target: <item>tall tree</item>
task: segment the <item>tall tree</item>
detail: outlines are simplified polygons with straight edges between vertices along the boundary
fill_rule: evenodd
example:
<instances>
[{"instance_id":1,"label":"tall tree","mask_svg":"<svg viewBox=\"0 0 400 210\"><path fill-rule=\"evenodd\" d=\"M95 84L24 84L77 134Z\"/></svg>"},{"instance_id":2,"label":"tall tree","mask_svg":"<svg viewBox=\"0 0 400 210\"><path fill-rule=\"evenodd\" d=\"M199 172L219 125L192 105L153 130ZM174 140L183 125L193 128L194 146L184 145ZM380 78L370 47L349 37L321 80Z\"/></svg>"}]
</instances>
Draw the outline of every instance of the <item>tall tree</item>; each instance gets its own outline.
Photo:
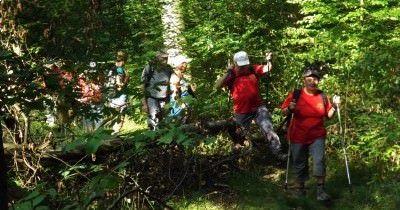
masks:
<instances>
[{"instance_id":1,"label":"tall tree","mask_svg":"<svg viewBox=\"0 0 400 210\"><path fill-rule=\"evenodd\" d=\"M170 0L162 0L162 19L161 19L163 24L164 30L163 39L164 37L164 45L169 49L176 49L181 50L181 42L182 36L180 36L182 31L183 24L182 23L181 14L179 8L180 2L182 1Z\"/></svg>"}]
</instances>

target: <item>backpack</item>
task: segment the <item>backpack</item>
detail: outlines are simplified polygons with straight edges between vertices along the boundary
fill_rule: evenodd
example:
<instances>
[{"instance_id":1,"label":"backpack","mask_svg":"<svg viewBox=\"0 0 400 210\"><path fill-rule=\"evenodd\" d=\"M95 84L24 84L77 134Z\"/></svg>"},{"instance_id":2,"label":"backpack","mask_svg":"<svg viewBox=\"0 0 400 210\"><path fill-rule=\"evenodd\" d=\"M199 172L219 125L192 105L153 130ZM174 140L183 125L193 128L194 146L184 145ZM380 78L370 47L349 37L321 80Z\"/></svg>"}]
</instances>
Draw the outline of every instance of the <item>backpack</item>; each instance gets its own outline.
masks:
<instances>
[{"instance_id":1,"label":"backpack","mask_svg":"<svg viewBox=\"0 0 400 210\"><path fill-rule=\"evenodd\" d=\"M231 66L228 70L231 74L234 77L229 81L228 85L228 88L230 92L232 92L233 84L236 78L249 75L252 74L253 74L258 78L257 74L256 74L254 69L252 65L250 65L248 66L249 70L249 73L237 75L235 75L234 67L236 66Z\"/></svg>"},{"instance_id":2,"label":"backpack","mask_svg":"<svg viewBox=\"0 0 400 210\"><path fill-rule=\"evenodd\" d=\"M121 67L116 67L114 64L109 70L107 76L107 81L104 86L105 86L105 91L108 99L109 98L113 98L117 96L118 92L119 92L117 83L118 71L123 71L122 78L123 84L123 88L125 88L128 83L129 79L129 77L125 70ZM121 68L123 69L118 69Z\"/></svg>"},{"instance_id":3,"label":"backpack","mask_svg":"<svg viewBox=\"0 0 400 210\"><path fill-rule=\"evenodd\" d=\"M155 65L157 64L151 63L145 66L147 67L144 68L148 68L148 72L147 76L143 82L146 89L150 84L150 82L154 75L154 73L156 70ZM166 100L169 100L171 92L170 90L170 86L169 82L171 77L173 73L173 69L168 67L167 76L168 74L168 84L166 84L167 88L167 91ZM160 84L161 86L161 81ZM166 66L165 68L167 68ZM150 95L149 97L151 97Z\"/></svg>"},{"instance_id":4,"label":"backpack","mask_svg":"<svg viewBox=\"0 0 400 210\"><path fill-rule=\"evenodd\" d=\"M286 129L289 125L288 121L289 123L291 116L289 115L291 114L287 115L284 121L278 126L277 130L278 132L282 131L283 128L286 123ZM292 101L297 103L298 100L301 94L301 89L294 89L293 94L293 96ZM326 109L327 101L327 95L322 91L320 91L320 94L322 98L325 109Z\"/></svg>"}]
</instances>

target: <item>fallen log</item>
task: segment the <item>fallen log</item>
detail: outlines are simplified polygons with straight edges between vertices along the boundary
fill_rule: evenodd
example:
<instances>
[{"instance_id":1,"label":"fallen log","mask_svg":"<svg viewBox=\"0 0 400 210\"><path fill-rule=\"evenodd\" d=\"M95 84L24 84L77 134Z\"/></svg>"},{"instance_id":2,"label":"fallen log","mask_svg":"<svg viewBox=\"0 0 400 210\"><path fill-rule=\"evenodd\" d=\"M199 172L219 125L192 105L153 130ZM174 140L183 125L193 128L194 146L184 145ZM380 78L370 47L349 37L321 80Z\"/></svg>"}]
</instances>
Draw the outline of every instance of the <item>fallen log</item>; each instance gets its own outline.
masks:
<instances>
[{"instance_id":1,"label":"fallen log","mask_svg":"<svg viewBox=\"0 0 400 210\"><path fill-rule=\"evenodd\" d=\"M5 155L9 156L13 155L15 151L24 151L28 150L36 153L40 153L41 157L46 159L56 157L66 160L67 159L74 159L81 158L87 155L84 150L85 142L77 146L72 150L66 150L64 145L60 145L52 146L51 142L47 141L39 145L29 144L26 145L22 144L8 143L4 143L4 147ZM183 131L188 132L195 132L204 134L213 135L222 132L227 132L233 141L237 142L243 139L239 133L236 124L234 120L217 120L219 121L204 122L200 122L181 125L180 127ZM116 136L115 138L111 139L103 140L101 144L96 153L96 155L108 154L119 149L122 145L130 142L124 141L124 137Z\"/></svg>"}]
</instances>

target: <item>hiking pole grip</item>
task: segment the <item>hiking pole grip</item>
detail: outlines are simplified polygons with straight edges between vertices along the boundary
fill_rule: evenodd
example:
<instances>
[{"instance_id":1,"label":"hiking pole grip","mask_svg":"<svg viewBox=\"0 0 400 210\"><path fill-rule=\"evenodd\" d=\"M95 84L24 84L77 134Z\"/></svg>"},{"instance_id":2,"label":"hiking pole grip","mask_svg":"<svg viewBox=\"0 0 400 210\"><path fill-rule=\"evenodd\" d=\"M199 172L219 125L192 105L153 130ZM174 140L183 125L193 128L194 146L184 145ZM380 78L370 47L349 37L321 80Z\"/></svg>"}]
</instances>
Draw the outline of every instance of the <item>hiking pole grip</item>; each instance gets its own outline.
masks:
<instances>
[{"instance_id":1,"label":"hiking pole grip","mask_svg":"<svg viewBox=\"0 0 400 210\"><path fill-rule=\"evenodd\" d=\"M344 131L342 125L340 114L340 110L339 106L337 106L337 110L339 125L339 131L341 136L341 140L343 151L345 162L347 176L349 188L349 189L352 194L352 186L351 181L349 168L348 163L346 149L344 137Z\"/></svg>"}]
</instances>

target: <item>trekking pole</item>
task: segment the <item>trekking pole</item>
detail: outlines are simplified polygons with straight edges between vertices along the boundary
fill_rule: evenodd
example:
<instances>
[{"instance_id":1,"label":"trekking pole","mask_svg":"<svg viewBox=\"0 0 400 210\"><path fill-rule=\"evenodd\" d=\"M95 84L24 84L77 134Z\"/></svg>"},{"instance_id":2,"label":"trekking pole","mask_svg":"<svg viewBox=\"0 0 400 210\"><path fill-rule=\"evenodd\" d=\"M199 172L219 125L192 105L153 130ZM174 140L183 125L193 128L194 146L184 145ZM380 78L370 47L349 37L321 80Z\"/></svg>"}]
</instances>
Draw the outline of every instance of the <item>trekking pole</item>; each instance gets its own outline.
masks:
<instances>
[{"instance_id":1,"label":"trekking pole","mask_svg":"<svg viewBox=\"0 0 400 210\"><path fill-rule=\"evenodd\" d=\"M352 192L352 187L351 182L349 169L347 157L345 144L344 135L344 131L342 125L340 114L340 110L339 106L337 106L337 110L339 125L339 131L341 135L341 141L343 149L343 151L345 162L346 169L348 181L349 189L350 187L350 192Z\"/></svg>"},{"instance_id":2,"label":"trekking pole","mask_svg":"<svg viewBox=\"0 0 400 210\"><path fill-rule=\"evenodd\" d=\"M267 69L268 69L266 74L265 75L265 87L266 89L265 104L268 109L268 102L269 104L268 98L269 92L270 76L271 78L270 71L269 62L272 62L267 60ZM269 49L267 49L267 53L271 53L271 50Z\"/></svg>"},{"instance_id":3,"label":"trekking pole","mask_svg":"<svg viewBox=\"0 0 400 210\"><path fill-rule=\"evenodd\" d=\"M288 141L288 149L287 162L286 166L285 183L285 189L287 189L288 181L289 170L291 151L292 142L291 144L292 138L293 126L294 112L291 112L290 127L289 126L290 135L288 139L289 143Z\"/></svg>"}]
</instances>

